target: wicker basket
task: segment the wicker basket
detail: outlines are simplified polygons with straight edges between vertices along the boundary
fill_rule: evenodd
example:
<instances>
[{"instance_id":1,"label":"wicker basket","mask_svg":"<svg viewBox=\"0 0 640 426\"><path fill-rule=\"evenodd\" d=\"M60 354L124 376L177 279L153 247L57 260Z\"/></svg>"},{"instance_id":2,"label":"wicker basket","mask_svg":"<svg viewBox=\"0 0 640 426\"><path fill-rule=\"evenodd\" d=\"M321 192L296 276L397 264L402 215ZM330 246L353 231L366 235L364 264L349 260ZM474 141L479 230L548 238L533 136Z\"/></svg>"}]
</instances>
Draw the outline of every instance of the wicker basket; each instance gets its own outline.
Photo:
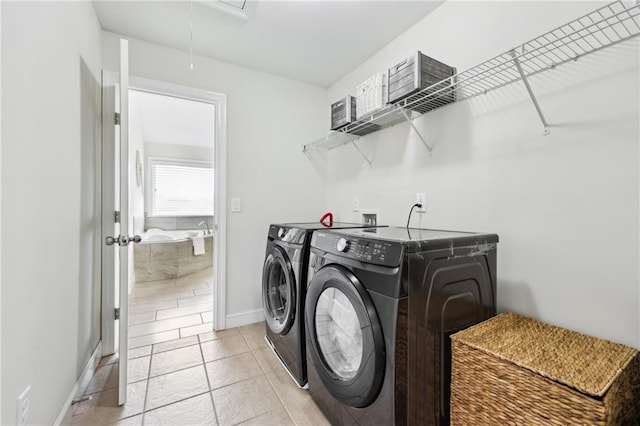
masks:
<instances>
[{"instance_id":1,"label":"wicker basket","mask_svg":"<svg viewBox=\"0 0 640 426\"><path fill-rule=\"evenodd\" d=\"M640 425L640 356L635 349L543 323L511 313L505 313L452 336L451 424L460 425Z\"/></svg>"}]
</instances>

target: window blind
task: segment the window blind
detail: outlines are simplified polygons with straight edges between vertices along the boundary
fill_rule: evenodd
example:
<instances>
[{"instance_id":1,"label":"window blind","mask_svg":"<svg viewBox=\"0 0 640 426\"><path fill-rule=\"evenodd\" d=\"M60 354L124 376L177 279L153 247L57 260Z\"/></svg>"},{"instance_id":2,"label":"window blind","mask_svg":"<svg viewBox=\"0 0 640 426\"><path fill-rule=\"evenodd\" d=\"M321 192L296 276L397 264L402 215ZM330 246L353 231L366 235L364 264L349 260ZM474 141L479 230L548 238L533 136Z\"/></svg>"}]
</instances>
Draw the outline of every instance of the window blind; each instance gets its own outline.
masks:
<instances>
[{"instance_id":1,"label":"window blind","mask_svg":"<svg viewBox=\"0 0 640 426\"><path fill-rule=\"evenodd\" d=\"M152 191L151 198L151 206L150 216L208 216L213 215L214 195L214 168L199 165L171 164L166 162L161 163L153 162L151 166Z\"/></svg>"}]
</instances>

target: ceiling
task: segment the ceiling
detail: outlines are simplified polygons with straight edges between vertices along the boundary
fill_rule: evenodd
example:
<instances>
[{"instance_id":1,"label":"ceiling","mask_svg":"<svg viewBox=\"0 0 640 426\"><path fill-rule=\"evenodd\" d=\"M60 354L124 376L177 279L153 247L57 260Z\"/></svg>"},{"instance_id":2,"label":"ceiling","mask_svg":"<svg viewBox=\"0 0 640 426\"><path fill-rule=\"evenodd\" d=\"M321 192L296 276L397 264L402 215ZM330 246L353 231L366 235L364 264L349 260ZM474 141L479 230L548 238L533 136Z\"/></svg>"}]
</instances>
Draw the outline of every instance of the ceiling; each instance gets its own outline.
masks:
<instances>
[{"instance_id":1,"label":"ceiling","mask_svg":"<svg viewBox=\"0 0 640 426\"><path fill-rule=\"evenodd\" d=\"M355 68L441 4L444 0L385 1L373 0L336 1L332 0L247 1L243 13L247 19L240 18L224 11L224 7L210 7L215 0L175 1L93 1L100 24L104 30L189 52L190 46L190 8L192 8L193 54L213 58L252 69L271 73L321 86L327 87Z\"/></svg>"},{"instance_id":2,"label":"ceiling","mask_svg":"<svg viewBox=\"0 0 640 426\"><path fill-rule=\"evenodd\" d=\"M140 134L144 142L212 148L214 137L214 105L206 103L133 90L129 94L129 107L131 126L137 126L140 130Z\"/></svg>"}]
</instances>

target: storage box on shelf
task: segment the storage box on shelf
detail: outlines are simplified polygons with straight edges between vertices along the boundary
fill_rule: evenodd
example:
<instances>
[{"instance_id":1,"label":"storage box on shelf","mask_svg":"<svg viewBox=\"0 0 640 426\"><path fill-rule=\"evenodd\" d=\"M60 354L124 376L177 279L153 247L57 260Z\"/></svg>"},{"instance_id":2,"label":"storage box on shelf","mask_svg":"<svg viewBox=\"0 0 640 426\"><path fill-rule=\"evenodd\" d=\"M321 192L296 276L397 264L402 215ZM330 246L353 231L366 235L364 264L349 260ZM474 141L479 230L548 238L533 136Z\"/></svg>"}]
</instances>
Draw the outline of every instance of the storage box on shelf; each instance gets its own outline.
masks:
<instances>
[{"instance_id":1,"label":"storage box on shelf","mask_svg":"<svg viewBox=\"0 0 640 426\"><path fill-rule=\"evenodd\" d=\"M455 101L455 90L448 90L452 85L456 69L421 53L417 52L392 67L388 71L388 98L390 103L395 103L406 98L405 107L423 113ZM440 92L439 102L420 102L420 98L427 94L435 94Z\"/></svg>"},{"instance_id":2,"label":"storage box on shelf","mask_svg":"<svg viewBox=\"0 0 640 426\"><path fill-rule=\"evenodd\" d=\"M387 78L388 79L387 73L383 72L384 73L378 73L368 79L356 87L356 103L357 119L362 119L380 110L386 106L388 102Z\"/></svg>"},{"instance_id":3,"label":"storage box on shelf","mask_svg":"<svg viewBox=\"0 0 640 426\"><path fill-rule=\"evenodd\" d=\"M508 424L555 425L636 425L640 424L640 355L635 349L544 323L512 313L505 313L452 336L451 425Z\"/></svg>"},{"instance_id":4,"label":"storage box on shelf","mask_svg":"<svg viewBox=\"0 0 640 426\"><path fill-rule=\"evenodd\" d=\"M337 130L355 121L356 119L356 99L352 96L347 96L335 102L331 106L331 130Z\"/></svg>"},{"instance_id":5,"label":"storage box on shelf","mask_svg":"<svg viewBox=\"0 0 640 426\"><path fill-rule=\"evenodd\" d=\"M357 108L356 99L352 96L347 96L332 104L331 109L331 130L339 130L346 133L350 133L358 136L362 136L377 130L379 129L379 125L368 123L356 123ZM349 126L349 125L354 124L356 125Z\"/></svg>"}]
</instances>

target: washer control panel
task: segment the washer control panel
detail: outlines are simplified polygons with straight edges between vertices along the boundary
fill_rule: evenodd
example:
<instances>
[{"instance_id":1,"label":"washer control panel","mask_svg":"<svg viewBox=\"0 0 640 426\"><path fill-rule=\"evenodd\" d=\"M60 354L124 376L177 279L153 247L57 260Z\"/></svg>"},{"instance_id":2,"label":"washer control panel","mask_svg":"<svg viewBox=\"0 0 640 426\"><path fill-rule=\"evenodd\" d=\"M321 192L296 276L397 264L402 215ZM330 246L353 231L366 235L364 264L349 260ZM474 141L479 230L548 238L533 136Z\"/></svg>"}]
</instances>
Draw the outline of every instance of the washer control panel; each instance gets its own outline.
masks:
<instances>
[{"instance_id":1,"label":"washer control panel","mask_svg":"<svg viewBox=\"0 0 640 426\"><path fill-rule=\"evenodd\" d=\"M386 266L399 266L402 254L402 245L398 242L361 238L356 238L338 235L328 232L316 231L313 236L312 246L330 253L364 262Z\"/></svg>"}]
</instances>

